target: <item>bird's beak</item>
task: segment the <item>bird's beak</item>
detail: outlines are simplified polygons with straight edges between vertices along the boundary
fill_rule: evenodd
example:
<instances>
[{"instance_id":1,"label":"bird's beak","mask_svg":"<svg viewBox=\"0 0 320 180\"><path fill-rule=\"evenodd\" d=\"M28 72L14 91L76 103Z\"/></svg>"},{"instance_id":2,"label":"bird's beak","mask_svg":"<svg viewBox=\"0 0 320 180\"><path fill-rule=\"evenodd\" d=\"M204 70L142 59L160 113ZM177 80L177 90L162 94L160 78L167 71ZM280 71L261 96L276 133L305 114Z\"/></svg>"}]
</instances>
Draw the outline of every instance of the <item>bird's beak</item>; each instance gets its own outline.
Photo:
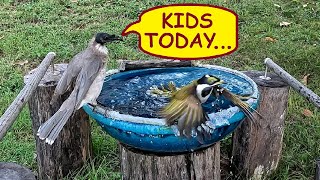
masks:
<instances>
[{"instance_id":1,"label":"bird's beak","mask_svg":"<svg viewBox=\"0 0 320 180\"><path fill-rule=\"evenodd\" d=\"M115 35L113 35L107 40L112 41L123 41L122 37Z\"/></svg>"}]
</instances>

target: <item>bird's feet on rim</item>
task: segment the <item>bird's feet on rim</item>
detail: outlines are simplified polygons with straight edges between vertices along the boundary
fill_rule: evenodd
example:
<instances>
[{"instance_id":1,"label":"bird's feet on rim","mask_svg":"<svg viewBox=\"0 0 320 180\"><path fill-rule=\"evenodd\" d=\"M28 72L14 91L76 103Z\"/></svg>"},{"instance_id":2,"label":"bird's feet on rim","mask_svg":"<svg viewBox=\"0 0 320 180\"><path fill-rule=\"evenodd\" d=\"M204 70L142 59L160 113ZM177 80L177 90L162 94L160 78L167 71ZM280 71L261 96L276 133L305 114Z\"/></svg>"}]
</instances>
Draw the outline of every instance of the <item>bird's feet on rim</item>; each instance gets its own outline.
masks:
<instances>
[{"instance_id":1,"label":"bird's feet on rim","mask_svg":"<svg viewBox=\"0 0 320 180\"><path fill-rule=\"evenodd\" d=\"M88 104L92 106L93 112L97 112L97 106L98 104L96 100L93 101L89 103Z\"/></svg>"}]
</instances>

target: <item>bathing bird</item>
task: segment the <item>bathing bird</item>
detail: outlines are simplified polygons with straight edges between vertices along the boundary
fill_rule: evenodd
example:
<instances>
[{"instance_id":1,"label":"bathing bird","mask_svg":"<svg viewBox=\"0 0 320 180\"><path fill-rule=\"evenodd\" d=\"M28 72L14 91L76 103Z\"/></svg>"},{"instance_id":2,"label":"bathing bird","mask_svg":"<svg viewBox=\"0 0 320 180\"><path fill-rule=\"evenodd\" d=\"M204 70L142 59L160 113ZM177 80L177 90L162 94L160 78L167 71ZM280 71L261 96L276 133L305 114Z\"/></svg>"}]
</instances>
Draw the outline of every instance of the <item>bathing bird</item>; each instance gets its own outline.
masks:
<instances>
[{"instance_id":1,"label":"bathing bird","mask_svg":"<svg viewBox=\"0 0 320 180\"><path fill-rule=\"evenodd\" d=\"M241 100L248 99L251 97L245 97L234 94L224 88L219 86L224 83L224 81L215 76L209 75L205 75L199 79L194 81L177 91L172 94L170 102L162 109L160 113L166 120L166 125L172 125L176 124L180 135L183 135L189 138L192 136L192 130L194 130L199 141L202 142L204 137L210 138L210 137L206 123L209 119L207 113L203 110L202 104L206 102L210 96L218 97L223 96L241 109L249 119L253 120L254 119L253 115L249 109L253 109L246 103Z\"/></svg>"},{"instance_id":2,"label":"bathing bird","mask_svg":"<svg viewBox=\"0 0 320 180\"><path fill-rule=\"evenodd\" d=\"M106 43L118 40L122 40L120 37L106 33L97 33L88 44L87 48L81 52L75 55L68 65L67 69L63 74L56 87L50 103L51 104L55 103L58 97L62 95L74 85L74 88L69 96L62 104L58 111L48 120L39 127L37 134L41 140L45 140L45 142L51 145L53 144L69 118L73 113L87 103L95 105L97 104L96 99L100 93L103 83L105 75L105 65L108 54L108 50L105 46Z\"/></svg>"}]
</instances>

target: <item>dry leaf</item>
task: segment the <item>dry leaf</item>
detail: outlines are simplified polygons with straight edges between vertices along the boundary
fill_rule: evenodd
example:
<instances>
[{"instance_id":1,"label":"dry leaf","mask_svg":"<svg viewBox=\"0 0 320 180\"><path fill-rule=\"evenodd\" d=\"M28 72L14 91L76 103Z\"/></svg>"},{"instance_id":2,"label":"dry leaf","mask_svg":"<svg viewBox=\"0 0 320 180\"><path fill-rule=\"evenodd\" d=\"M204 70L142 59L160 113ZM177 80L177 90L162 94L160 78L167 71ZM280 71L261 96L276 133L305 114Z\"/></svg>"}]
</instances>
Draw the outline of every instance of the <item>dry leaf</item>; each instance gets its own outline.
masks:
<instances>
[{"instance_id":1,"label":"dry leaf","mask_svg":"<svg viewBox=\"0 0 320 180\"><path fill-rule=\"evenodd\" d=\"M77 0L71 0L72 3L77 3L79 1Z\"/></svg>"},{"instance_id":2,"label":"dry leaf","mask_svg":"<svg viewBox=\"0 0 320 180\"><path fill-rule=\"evenodd\" d=\"M304 9L306 7L307 7L308 4L303 4Z\"/></svg>"},{"instance_id":3,"label":"dry leaf","mask_svg":"<svg viewBox=\"0 0 320 180\"><path fill-rule=\"evenodd\" d=\"M292 23L288 22L282 21L284 22L280 22L280 26L282 27L283 26L288 26Z\"/></svg>"},{"instance_id":4,"label":"dry leaf","mask_svg":"<svg viewBox=\"0 0 320 180\"><path fill-rule=\"evenodd\" d=\"M19 61L14 63L14 65L18 65L22 66L28 63L28 60L24 60L26 61Z\"/></svg>"},{"instance_id":5,"label":"dry leaf","mask_svg":"<svg viewBox=\"0 0 320 180\"><path fill-rule=\"evenodd\" d=\"M268 42L276 42L277 40L271 37L265 37L264 40Z\"/></svg>"},{"instance_id":6,"label":"dry leaf","mask_svg":"<svg viewBox=\"0 0 320 180\"><path fill-rule=\"evenodd\" d=\"M310 75L311 74L308 74L304 76L302 80L302 83L305 85L309 84L308 83L308 79Z\"/></svg>"},{"instance_id":7,"label":"dry leaf","mask_svg":"<svg viewBox=\"0 0 320 180\"><path fill-rule=\"evenodd\" d=\"M313 113L308 109L304 109L302 113L304 116L309 117L313 116Z\"/></svg>"},{"instance_id":8,"label":"dry leaf","mask_svg":"<svg viewBox=\"0 0 320 180\"><path fill-rule=\"evenodd\" d=\"M281 8L281 6L277 4L274 4L275 7L280 8Z\"/></svg>"}]
</instances>

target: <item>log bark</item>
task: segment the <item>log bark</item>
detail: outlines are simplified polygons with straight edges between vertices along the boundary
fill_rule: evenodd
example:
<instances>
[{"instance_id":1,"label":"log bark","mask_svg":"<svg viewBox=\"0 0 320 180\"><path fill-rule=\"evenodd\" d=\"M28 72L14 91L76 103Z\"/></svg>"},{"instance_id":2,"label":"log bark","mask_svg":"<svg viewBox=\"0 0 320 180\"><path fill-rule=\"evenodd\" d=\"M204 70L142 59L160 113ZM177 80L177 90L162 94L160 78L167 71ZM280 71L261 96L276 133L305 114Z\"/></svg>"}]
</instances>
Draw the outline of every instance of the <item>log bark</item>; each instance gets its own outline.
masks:
<instances>
[{"instance_id":1,"label":"log bark","mask_svg":"<svg viewBox=\"0 0 320 180\"><path fill-rule=\"evenodd\" d=\"M38 65L37 71L34 71L33 75L28 78L32 79L27 83L26 82L24 87L2 116L1 115L0 122L0 140L4 137L6 133L12 125L14 121L15 121L22 109L36 89L40 81L44 75L54 57L55 57L55 52L51 52L46 55L46 56L39 66Z\"/></svg>"},{"instance_id":2,"label":"log bark","mask_svg":"<svg viewBox=\"0 0 320 180\"><path fill-rule=\"evenodd\" d=\"M137 61L125 60L120 60L118 61L119 67L118 69L121 71L126 71L140 69L152 68L175 67L187 67L192 65L192 62L190 61L171 60L141 60Z\"/></svg>"},{"instance_id":3,"label":"log bark","mask_svg":"<svg viewBox=\"0 0 320 180\"><path fill-rule=\"evenodd\" d=\"M285 82L277 75L269 73L268 75L272 80L264 80L259 77L264 75L264 72L251 71L244 73L253 79L257 83L260 94L260 104L257 110L264 118L260 118L256 113L254 115L255 119L255 123L252 123L249 119L245 119L242 123L236 130L233 135L232 163L234 170L235 178L242 179L263 179L273 171L276 169L281 156L281 152L284 130L284 122L286 114L288 99L288 94L289 88Z\"/></svg>"},{"instance_id":4,"label":"log bark","mask_svg":"<svg viewBox=\"0 0 320 180\"><path fill-rule=\"evenodd\" d=\"M165 179L172 180L204 180L208 179L213 180L220 180L220 144L219 142L214 145L206 149L191 153L178 155L166 156L146 153L137 151L138 150L133 151L127 148L126 146L120 145L120 149L121 171L123 180L161 180Z\"/></svg>"},{"instance_id":5,"label":"log bark","mask_svg":"<svg viewBox=\"0 0 320 180\"><path fill-rule=\"evenodd\" d=\"M204 180L208 179L213 180L221 180L220 171L220 144L219 142L214 145L206 149L191 153L179 155L163 155L151 154L137 150L128 149L126 146L120 145L120 149L121 171L123 180L161 180L165 179L176 180ZM137 61L122 60L119 61L120 67L119 66L120 71L126 71L138 69L168 67L191 67L192 65L191 61L167 60L159 60Z\"/></svg>"},{"instance_id":6,"label":"log bark","mask_svg":"<svg viewBox=\"0 0 320 180\"><path fill-rule=\"evenodd\" d=\"M265 64L270 68L287 83L300 94L306 98L307 98L307 100L313 103L316 107L320 108L320 97L311 90L305 86L297 80L275 63L269 58L266 58L265 60Z\"/></svg>"},{"instance_id":7,"label":"log bark","mask_svg":"<svg viewBox=\"0 0 320 180\"><path fill-rule=\"evenodd\" d=\"M28 101L33 127L33 132L36 142L38 169L38 179L61 179L67 175L68 173L81 167L92 155L92 149L89 118L88 115L81 109L75 113L68 121L53 145L46 144L45 141L39 139L36 134L39 126L51 117L59 108L63 102L68 96L70 92L67 93L57 100L59 101L53 105L50 105L50 101L57 83L67 66L66 64L56 64L54 73L51 68L49 68L29 102ZM25 76L25 82L28 83L31 71L28 75Z\"/></svg>"}]
</instances>

